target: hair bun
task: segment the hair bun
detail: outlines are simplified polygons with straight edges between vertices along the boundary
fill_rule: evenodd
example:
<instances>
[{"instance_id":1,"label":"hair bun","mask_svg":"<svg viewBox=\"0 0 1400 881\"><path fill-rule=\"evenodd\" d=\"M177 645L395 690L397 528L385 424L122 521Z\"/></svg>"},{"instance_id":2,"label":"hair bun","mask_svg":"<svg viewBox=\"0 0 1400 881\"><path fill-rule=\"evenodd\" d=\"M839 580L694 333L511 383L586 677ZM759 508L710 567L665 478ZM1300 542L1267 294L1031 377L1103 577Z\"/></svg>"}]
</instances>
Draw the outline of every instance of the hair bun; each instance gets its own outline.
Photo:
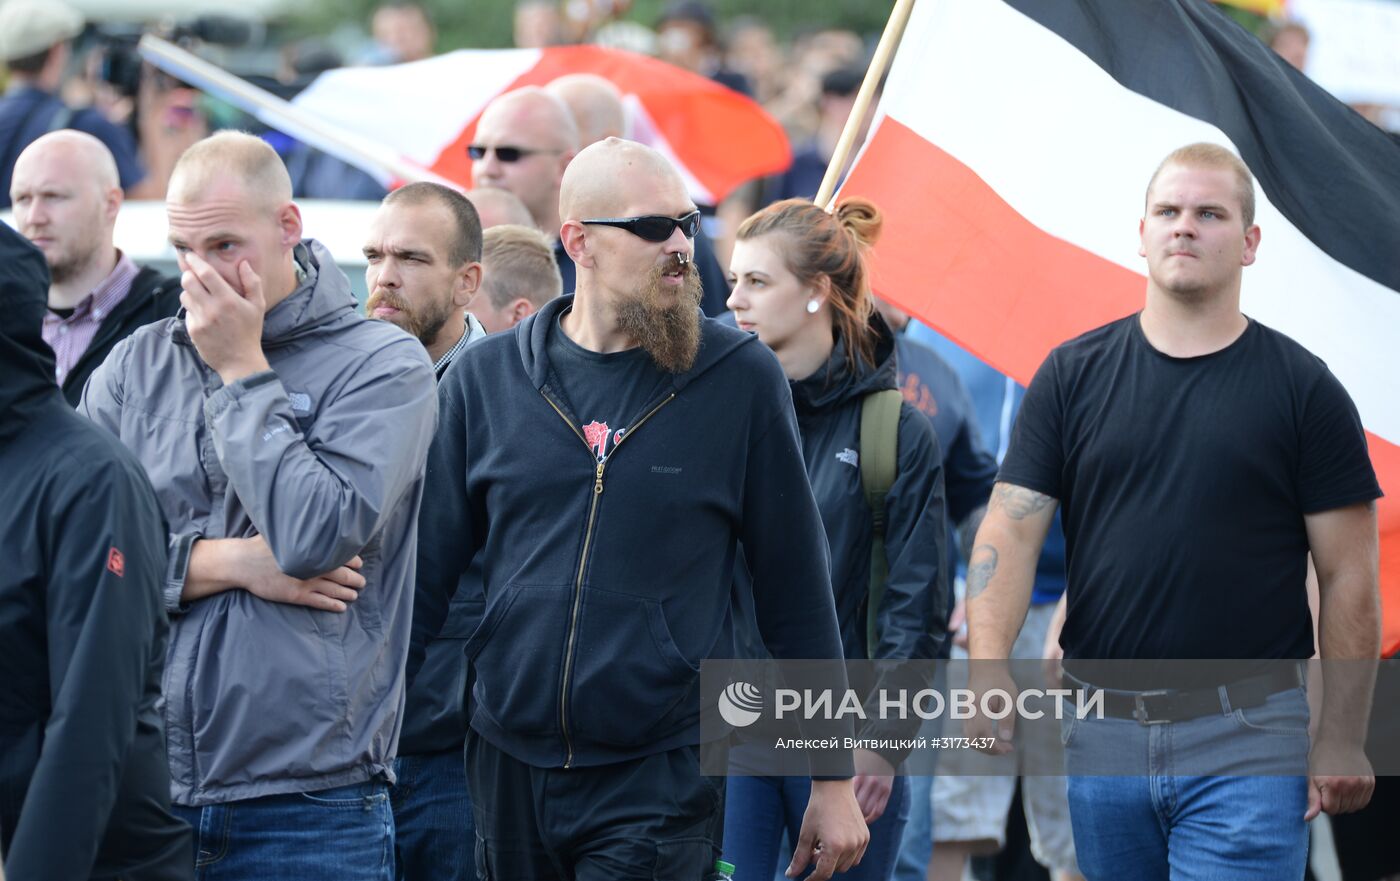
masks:
<instances>
[{"instance_id":1,"label":"hair bun","mask_svg":"<svg viewBox=\"0 0 1400 881\"><path fill-rule=\"evenodd\" d=\"M873 246L879 238L883 224L883 218L881 212L873 202L861 197L844 198L836 207L835 216L839 224L851 234L862 248Z\"/></svg>"}]
</instances>

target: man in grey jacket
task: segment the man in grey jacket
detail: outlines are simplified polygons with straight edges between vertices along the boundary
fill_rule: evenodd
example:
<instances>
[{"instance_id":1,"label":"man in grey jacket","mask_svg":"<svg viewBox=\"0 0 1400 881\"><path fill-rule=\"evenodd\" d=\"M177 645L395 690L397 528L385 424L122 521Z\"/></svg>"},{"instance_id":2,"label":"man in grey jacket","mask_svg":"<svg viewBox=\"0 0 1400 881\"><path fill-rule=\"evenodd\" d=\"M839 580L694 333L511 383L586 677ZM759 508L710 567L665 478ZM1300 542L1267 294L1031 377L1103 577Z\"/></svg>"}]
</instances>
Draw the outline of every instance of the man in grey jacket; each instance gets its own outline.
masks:
<instances>
[{"instance_id":1,"label":"man in grey jacket","mask_svg":"<svg viewBox=\"0 0 1400 881\"><path fill-rule=\"evenodd\" d=\"M182 271L182 313L138 331L119 345L87 385L80 410L118 435L145 465L170 528L170 562L165 594L173 629L163 685L173 801L198 834L198 864L221 878L384 879L392 877L392 821L387 796L399 731L414 575L417 520L426 452L436 419L434 373L420 343L388 324L361 319L346 280L321 244L304 239L286 170L266 143L228 131L199 142L176 165L167 200L170 234Z\"/></svg>"}]
</instances>

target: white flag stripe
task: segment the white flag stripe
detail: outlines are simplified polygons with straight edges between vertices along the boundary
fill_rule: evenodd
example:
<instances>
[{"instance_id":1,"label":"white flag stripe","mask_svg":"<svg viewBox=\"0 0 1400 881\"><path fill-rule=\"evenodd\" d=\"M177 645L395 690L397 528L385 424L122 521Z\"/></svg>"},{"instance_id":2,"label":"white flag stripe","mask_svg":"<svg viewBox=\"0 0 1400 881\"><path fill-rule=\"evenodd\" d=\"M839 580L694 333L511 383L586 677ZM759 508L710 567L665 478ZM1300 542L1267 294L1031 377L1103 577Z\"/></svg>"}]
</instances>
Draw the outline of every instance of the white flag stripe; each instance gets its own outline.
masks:
<instances>
[{"instance_id":1,"label":"white flag stripe","mask_svg":"<svg viewBox=\"0 0 1400 881\"><path fill-rule=\"evenodd\" d=\"M1195 140L1231 144L1222 131L1122 87L1088 57L1053 33L998 0L924 0L916 5L902 45L919 49L897 55L880 109L970 167L1019 213L1041 229L1133 271L1145 274L1134 221L1142 215L1145 184L1157 161L1173 149ZM1400 312L1400 295L1327 256L1285 219L1259 190L1258 221L1263 232L1258 261L1244 273L1243 309L1250 315L1295 339L1327 362L1355 399L1367 429L1392 442L1400 443Z\"/></svg>"},{"instance_id":2,"label":"white flag stripe","mask_svg":"<svg viewBox=\"0 0 1400 881\"><path fill-rule=\"evenodd\" d=\"M385 67L342 68L324 73L292 101L295 105L321 118L337 120L339 125L366 138L372 139L423 165L432 165L444 149L457 140L466 122L474 118L494 98L538 63L542 53L527 49L484 52L463 50L412 63Z\"/></svg>"}]
</instances>

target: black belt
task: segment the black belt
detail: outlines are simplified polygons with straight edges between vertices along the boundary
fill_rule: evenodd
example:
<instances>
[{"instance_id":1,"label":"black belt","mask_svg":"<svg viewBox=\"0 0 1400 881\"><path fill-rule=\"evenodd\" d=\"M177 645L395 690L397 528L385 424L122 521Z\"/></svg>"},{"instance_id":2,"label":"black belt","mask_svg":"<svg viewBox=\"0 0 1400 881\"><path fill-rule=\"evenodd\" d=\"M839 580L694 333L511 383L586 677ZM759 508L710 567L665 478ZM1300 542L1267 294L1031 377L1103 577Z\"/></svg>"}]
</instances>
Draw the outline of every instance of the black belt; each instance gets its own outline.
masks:
<instances>
[{"instance_id":1,"label":"black belt","mask_svg":"<svg viewBox=\"0 0 1400 881\"><path fill-rule=\"evenodd\" d=\"M1104 715L1108 717L1134 719L1143 725L1185 721L1211 715L1224 715L1226 711L1218 687L1184 690L1157 690L1136 692L1106 691L1080 681L1067 673L1063 676L1072 687L1102 693ZM1224 686L1230 710L1253 707L1263 704L1273 694L1301 686L1303 682L1301 670L1295 665L1276 669L1269 673L1237 681Z\"/></svg>"}]
</instances>

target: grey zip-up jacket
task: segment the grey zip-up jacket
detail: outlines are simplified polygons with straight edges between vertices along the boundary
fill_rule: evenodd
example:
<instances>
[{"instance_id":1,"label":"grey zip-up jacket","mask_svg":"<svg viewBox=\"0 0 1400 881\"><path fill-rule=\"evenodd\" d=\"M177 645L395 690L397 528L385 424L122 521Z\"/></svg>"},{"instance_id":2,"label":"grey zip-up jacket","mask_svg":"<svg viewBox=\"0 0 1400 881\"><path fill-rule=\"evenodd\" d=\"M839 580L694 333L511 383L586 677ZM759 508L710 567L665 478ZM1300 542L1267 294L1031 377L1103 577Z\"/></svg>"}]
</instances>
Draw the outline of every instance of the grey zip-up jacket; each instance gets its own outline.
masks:
<instances>
[{"instance_id":1,"label":"grey zip-up jacket","mask_svg":"<svg viewBox=\"0 0 1400 881\"><path fill-rule=\"evenodd\" d=\"M347 281L323 247L309 239L296 249L302 280L294 293L266 314L261 345L272 369L226 386L198 355L180 315L144 327L118 345L88 383L79 410L120 437L146 468L170 528L170 565L164 594L173 627L163 684L173 801L194 806L347 785L377 777L390 780L399 732L414 580L417 519L426 457L436 420L435 378L422 344L392 325L359 317ZM265 601L242 589L229 590L184 606L179 601L194 540L263 535L283 572L304 579L332 570L359 553L367 585L345 613Z\"/></svg>"}]
</instances>

